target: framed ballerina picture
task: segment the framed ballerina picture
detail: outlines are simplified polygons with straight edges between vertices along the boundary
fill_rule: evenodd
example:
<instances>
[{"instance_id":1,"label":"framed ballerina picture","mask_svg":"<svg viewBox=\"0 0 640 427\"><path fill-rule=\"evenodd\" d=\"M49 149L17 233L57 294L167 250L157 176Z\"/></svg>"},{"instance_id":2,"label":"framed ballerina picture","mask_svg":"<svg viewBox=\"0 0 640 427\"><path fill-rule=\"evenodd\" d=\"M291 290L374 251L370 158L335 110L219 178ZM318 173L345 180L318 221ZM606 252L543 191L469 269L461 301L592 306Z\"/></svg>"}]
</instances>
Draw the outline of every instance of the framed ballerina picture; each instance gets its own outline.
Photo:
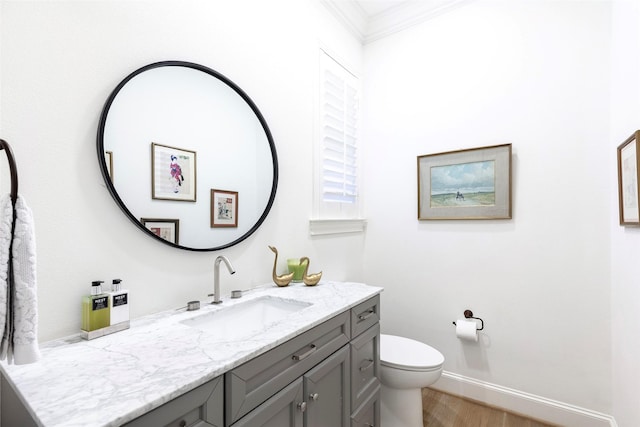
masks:
<instances>
[{"instance_id":1,"label":"framed ballerina picture","mask_svg":"<svg viewBox=\"0 0 640 427\"><path fill-rule=\"evenodd\" d=\"M196 202L196 152L179 148L153 143L151 145L151 159L152 165L151 169L152 177L152 199Z\"/></svg>"}]
</instances>

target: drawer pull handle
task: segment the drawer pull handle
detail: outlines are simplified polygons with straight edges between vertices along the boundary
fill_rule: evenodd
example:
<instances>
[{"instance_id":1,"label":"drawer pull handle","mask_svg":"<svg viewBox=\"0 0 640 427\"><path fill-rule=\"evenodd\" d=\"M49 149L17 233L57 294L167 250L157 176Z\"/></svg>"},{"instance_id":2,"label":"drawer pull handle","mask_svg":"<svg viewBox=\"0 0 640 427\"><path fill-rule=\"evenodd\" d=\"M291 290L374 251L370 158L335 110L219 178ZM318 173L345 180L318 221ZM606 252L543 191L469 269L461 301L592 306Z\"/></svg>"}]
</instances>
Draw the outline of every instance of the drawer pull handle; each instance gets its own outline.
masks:
<instances>
[{"instance_id":1,"label":"drawer pull handle","mask_svg":"<svg viewBox=\"0 0 640 427\"><path fill-rule=\"evenodd\" d=\"M372 316L375 312L373 309L370 309L370 310L363 314L358 315L358 319L361 321L363 321Z\"/></svg>"},{"instance_id":2,"label":"drawer pull handle","mask_svg":"<svg viewBox=\"0 0 640 427\"><path fill-rule=\"evenodd\" d=\"M294 354L292 357L293 360L298 361L302 361L316 351L317 347L313 344L312 344L309 349L305 352L301 354Z\"/></svg>"},{"instance_id":3,"label":"drawer pull handle","mask_svg":"<svg viewBox=\"0 0 640 427\"><path fill-rule=\"evenodd\" d=\"M187 425L185 420L181 420L179 424L179 427L185 427Z\"/></svg>"},{"instance_id":4,"label":"drawer pull handle","mask_svg":"<svg viewBox=\"0 0 640 427\"><path fill-rule=\"evenodd\" d=\"M297 405L300 412L305 412L307 404L307 403L303 401Z\"/></svg>"},{"instance_id":5,"label":"drawer pull handle","mask_svg":"<svg viewBox=\"0 0 640 427\"><path fill-rule=\"evenodd\" d=\"M365 362L365 363L360 365L359 369L362 373L363 372L371 368L374 364L374 360L370 359L366 361Z\"/></svg>"},{"instance_id":6,"label":"drawer pull handle","mask_svg":"<svg viewBox=\"0 0 640 427\"><path fill-rule=\"evenodd\" d=\"M309 398L314 401L317 401L319 398L319 394L317 393L313 393L309 395Z\"/></svg>"}]
</instances>

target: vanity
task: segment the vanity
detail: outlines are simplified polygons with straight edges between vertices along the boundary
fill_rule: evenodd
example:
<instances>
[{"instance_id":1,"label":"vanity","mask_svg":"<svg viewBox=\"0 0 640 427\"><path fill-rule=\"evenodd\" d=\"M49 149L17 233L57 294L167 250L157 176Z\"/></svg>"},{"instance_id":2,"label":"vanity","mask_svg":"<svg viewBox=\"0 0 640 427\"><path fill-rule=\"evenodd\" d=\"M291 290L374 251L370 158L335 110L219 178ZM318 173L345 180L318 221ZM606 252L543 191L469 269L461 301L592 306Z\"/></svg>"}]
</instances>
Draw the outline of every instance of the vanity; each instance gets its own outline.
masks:
<instances>
[{"instance_id":1,"label":"vanity","mask_svg":"<svg viewBox=\"0 0 640 427\"><path fill-rule=\"evenodd\" d=\"M270 284L253 289L238 299L225 299L222 305L204 304L200 310L189 312L183 309L164 312L132 321L130 329L90 341L74 336L41 344L42 360L36 364L19 366L2 364L2 426L126 426L131 427L188 426L243 427L379 426L379 295L382 289L359 283L323 282L313 288L298 284L282 288Z\"/></svg>"}]
</instances>

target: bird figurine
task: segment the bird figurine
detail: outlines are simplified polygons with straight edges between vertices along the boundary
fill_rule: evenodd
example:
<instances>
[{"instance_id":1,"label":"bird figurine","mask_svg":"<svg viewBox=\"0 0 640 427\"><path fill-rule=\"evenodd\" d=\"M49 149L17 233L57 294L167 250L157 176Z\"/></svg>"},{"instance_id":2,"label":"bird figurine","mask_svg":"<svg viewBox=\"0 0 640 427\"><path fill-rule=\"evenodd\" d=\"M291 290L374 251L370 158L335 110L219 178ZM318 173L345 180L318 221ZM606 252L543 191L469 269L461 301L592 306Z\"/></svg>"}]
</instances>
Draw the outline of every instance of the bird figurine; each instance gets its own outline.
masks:
<instances>
[{"instance_id":1,"label":"bird figurine","mask_svg":"<svg viewBox=\"0 0 640 427\"><path fill-rule=\"evenodd\" d=\"M276 248L272 246L268 246L271 251L275 253L275 257L273 269L272 274L272 278L275 284L280 287L284 287L289 285L293 278L294 272L280 275L277 275L276 270L277 263L278 257L278 252Z\"/></svg>"},{"instance_id":2,"label":"bird figurine","mask_svg":"<svg viewBox=\"0 0 640 427\"><path fill-rule=\"evenodd\" d=\"M299 259L302 266L303 262L305 266L303 276L303 281L305 285L310 286L314 286L320 281L322 274L322 270L318 273L311 274L307 275L310 262L308 257L303 257Z\"/></svg>"}]
</instances>

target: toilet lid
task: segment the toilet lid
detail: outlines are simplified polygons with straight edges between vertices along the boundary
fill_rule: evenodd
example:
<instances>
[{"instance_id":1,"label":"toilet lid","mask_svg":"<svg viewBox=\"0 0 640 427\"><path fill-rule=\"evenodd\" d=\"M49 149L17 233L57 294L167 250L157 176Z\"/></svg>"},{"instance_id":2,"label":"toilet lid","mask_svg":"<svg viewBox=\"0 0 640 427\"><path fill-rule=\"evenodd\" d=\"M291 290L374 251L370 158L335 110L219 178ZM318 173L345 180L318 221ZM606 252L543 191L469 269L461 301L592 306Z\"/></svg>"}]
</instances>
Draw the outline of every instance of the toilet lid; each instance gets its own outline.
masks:
<instances>
[{"instance_id":1,"label":"toilet lid","mask_svg":"<svg viewBox=\"0 0 640 427\"><path fill-rule=\"evenodd\" d=\"M444 363L444 356L437 350L423 343L408 338L391 335L381 334L380 349L380 359L382 364L388 366L408 370L427 370L439 367Z\"/></svg>"}]
</instances>

